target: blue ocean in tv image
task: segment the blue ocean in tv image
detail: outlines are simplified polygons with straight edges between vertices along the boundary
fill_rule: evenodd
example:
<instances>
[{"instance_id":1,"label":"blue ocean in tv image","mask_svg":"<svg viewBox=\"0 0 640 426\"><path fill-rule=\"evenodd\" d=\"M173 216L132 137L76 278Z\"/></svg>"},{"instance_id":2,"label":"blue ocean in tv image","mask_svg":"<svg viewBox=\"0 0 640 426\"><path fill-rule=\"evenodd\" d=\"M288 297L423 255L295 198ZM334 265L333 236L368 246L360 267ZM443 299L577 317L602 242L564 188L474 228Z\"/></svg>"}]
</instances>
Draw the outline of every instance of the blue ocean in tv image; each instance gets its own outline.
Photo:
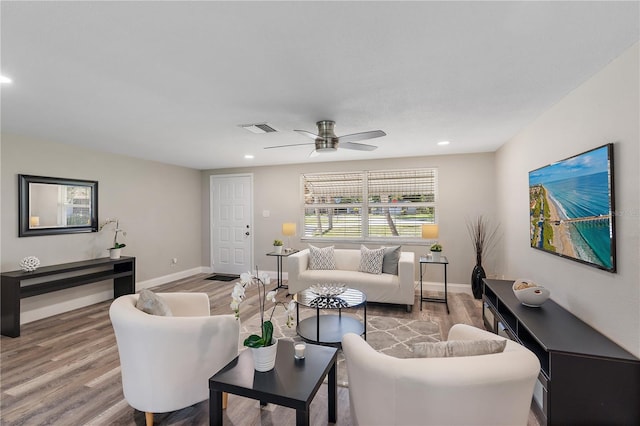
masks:
<instances>
[{"instance_id":1,"label":"blue ocean in tv image","mask_svg":"<svg viewBox=\"0 0 640 426\"><path fill-rule=\"evenodd\" d=\"M608 171L593 174L574 177L547 183L544 186L558 206L563 219L576 219L580 218L584 220L571 223L570 233L574 248L581 259L596 263L608 268L612 267L611 250L611 231L609 215L609 205L610 201Z\"/></svg>"}]
</instances>

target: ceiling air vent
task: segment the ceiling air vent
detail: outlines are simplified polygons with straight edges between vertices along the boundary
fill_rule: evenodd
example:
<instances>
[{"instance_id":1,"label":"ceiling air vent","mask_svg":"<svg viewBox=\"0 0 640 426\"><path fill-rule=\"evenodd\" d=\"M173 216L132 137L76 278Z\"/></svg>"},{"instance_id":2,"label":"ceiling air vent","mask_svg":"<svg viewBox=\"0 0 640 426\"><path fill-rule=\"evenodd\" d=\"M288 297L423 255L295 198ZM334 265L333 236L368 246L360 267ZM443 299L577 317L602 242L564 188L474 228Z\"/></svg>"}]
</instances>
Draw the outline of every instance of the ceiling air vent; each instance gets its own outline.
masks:
<instances>
[{"instance_id":1,"label":"ceiling air vent","mask_svg":"<svg viewBox=\"0 0 640 426\"><path fill-rule=\"evenodd\" d=\"M238 125L241 127L253 133L259 134L266 133L277 132L277 130L270 125L266 123L258 123L256 124L248 124Z\"/></svg>"}]
</instances>

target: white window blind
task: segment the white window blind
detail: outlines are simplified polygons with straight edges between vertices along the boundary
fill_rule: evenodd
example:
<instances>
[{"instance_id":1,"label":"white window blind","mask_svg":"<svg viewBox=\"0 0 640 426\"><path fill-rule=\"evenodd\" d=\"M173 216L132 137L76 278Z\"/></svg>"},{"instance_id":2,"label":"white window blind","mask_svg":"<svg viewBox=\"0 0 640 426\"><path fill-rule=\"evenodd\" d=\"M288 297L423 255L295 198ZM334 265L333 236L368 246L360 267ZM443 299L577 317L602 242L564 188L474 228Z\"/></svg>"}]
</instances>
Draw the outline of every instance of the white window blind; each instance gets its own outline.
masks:
<instances>
[{"instance_id":1,"label":"white window blind","mask_svg":"<svg viewBox=\"0 0 640 426\"><path fill-rule=\"evenodd\" d=\"M437 169L410 169L405 170L365 171L358 172L305 174L301 175L304 198L303 219L304 227L303 237L313 239L374 239L415 238L420 237L422 223L436 223L437 179Z\"/></svg>"}]
</instances>

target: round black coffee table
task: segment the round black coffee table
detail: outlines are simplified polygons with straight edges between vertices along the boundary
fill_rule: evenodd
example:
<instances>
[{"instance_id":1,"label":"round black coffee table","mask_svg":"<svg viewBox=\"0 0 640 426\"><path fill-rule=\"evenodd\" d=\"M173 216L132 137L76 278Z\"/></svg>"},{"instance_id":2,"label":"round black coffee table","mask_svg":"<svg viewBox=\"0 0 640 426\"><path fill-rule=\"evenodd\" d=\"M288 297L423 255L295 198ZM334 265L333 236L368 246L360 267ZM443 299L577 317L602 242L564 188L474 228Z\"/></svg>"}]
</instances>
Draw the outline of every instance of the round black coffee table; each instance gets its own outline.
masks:
<instances>
[{"instance_id":1,"label":"round black coffee table","mask_svg":"<svg viewBox=\"0 0 640 426\"><path fill-rule=\"evenodd\" d=\"M366 337L366 294L356 289L347 288L341 295L329 297L320 296L308 289L295 294L293 298L297 303L297 334L306 340L318 343L329 344L337 344L341 343L343 335L350 332ZM342 315L342 309L356 308L362 305L364 309L364 321L349 315ZM316 309L316 315L300 321L299 310L300 305ZM338 314L319 314L321 310L337 310Z\"/></svg>"}]
</instances>

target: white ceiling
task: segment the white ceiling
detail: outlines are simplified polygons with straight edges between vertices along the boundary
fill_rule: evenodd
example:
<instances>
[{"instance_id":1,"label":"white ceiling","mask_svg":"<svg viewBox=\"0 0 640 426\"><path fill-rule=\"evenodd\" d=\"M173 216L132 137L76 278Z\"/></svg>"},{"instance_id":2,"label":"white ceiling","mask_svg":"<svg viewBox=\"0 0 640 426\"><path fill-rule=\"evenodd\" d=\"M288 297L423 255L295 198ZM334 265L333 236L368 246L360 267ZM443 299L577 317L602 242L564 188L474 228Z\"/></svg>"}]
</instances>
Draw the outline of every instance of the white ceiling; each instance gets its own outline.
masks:
<instances>
[{"instance_id":1,"label":"white ceiling","mask_svg":"<svg viewBox=\"0 0 640 426\"><path fill-rule=\"evenodd\" d=\"M493 151L640 39L639 2L154 2L1 2L1 72L15 82L1 87L1 132L66 143L199 169ZM308 159L311 146L264 150L265 146L313 142L292 129L316 130L315 122L322 119L336 120L336 135L382 129L388 136L365 142L380 146L373 152L342 150ZM268 122L280 132L256 135L240 128L239 124ZM440 140L451 140L449 147L436 146ZM255 154L254 160L243 159L244 154Z\"/></svg>"}]
</instances>

